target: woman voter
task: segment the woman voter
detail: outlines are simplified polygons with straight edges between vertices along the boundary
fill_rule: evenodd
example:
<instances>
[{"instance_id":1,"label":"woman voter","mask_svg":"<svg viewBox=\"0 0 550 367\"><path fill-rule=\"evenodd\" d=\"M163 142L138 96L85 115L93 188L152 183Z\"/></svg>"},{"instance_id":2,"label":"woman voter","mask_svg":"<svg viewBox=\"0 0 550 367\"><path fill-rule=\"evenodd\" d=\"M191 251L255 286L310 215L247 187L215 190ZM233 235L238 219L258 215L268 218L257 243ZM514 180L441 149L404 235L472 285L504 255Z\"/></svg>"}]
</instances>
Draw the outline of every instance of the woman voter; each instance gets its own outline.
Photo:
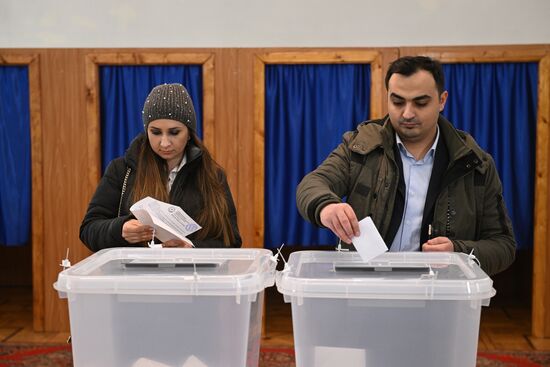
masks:
<instances>
[{"instance_id":1,"label":"woman voter","mask_svg":"<svg viewBox=\"0 0 550 367\"><path fill-rule=\"evenodd\" d=\"M215 161L196 134L196 116L192 100L182 84L164 84L154 87L144 102L142 117L145 131L136 137L131 143L124 156L114 159L108 166L92 198L80 228L80 238L90 250L95 251L111 247L144 246L153 238L153 228L137 220L130 211L131 205L146 197L152 198L179 206L202 228L188 236L189 241L174 239L163 242L162 247L241 247L241 239L237 224L236 210L224 171Z\"/></svg>"}]
</instances>

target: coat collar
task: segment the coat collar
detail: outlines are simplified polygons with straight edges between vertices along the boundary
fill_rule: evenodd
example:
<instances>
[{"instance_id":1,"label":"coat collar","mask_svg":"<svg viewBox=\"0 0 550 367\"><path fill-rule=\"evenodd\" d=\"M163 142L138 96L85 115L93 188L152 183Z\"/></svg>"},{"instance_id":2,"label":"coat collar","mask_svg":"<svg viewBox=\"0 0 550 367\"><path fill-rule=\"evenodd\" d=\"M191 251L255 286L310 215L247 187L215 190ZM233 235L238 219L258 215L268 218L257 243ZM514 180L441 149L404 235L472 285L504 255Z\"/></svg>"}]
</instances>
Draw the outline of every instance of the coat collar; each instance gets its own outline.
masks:
<instances>
[{"instance_id":1,"label":"coat collar","mask_svg":"<svg viewBox=\"0 0 550 367\"><path fill-rule=\"evenodd\" d=\"M395 143L395 131L392 126L388 115L380 120L373 120L361 123L357 128L355 136L349 141L348 148L352 151L362 155L366 155L377 149L382 148L389 155L393 157L393 147ZM468 133L458 130L444 117L440 115L438 121L441 136L449 153L449 160L452 162L468 157L482 174L487 169L486 164L481 164L487 160L483 151Z\"/></svg>"}]
</instances>

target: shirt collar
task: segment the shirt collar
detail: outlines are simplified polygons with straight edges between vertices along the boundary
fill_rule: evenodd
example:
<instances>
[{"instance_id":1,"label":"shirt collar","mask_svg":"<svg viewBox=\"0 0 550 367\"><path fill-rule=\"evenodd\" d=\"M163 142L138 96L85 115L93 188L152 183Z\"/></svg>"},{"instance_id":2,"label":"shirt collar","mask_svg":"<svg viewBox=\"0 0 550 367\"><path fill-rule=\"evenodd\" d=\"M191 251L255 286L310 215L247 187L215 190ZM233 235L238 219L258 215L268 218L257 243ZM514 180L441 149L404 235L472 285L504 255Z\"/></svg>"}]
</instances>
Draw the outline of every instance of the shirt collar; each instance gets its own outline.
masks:
<instances>
[{"instance_id":1,"label":"shirt collar","mask_svg":"<svg viewBox=\"0 0 550 367\"><path fill-rule=\"evenodd\" d=\"M436 125L437 130L436 131L436 137L433 144L432 145L426 154L423 159L419 160L422 161L428 157L432 158L435 154L436 148L440 137L440 133L439 126ZM414 156L407 150L398 134L396 131L395 136L397 145L401 153L410 158L414 158Z\"/></svg>"},{"instance_id":2,"label":"shirt collar","mask_svg":"<svg viewBox=\"0 0 550 367\"><path fill-rule=\"evenodd\" d=\"M187 162L187 156L188 155L184 154L181 161L178 166L174 167L170 172L170 174L177 174L181 169Z\"/></svg>"},{"instance_id":3,"label":"shirt collar","mask_svg":"<svg viewBox=\"0 0 550 367\"><path fill-rule=\"evenodd\" d=\"M169 193L171 190L171 188L173 184L178 173L181 169L186 163L187 161L187 157L185 153L181 161L178 166L174 167L169 173L168 175L167 186Z\"/></svg>"}]
</instances>

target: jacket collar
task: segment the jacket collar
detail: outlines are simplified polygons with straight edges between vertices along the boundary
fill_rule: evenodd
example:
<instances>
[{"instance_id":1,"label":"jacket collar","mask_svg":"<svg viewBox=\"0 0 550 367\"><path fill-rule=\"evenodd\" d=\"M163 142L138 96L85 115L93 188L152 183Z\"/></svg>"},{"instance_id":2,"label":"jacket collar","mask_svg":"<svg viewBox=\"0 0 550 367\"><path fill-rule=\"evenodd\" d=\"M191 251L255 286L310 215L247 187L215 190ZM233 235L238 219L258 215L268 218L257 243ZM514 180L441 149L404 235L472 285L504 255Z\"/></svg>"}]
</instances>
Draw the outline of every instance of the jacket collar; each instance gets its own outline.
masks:
<instances>
[{"instance_id":1,"label":"jacket collar","mask_svg":"<svg viewBox=\"0 0 550 367\"><path fill-rule=\"evenodd\" d=\"M394 153L392 148L395 144L395 131L392 126L388 115L380 120L373 120L361 123L357 128L355 136L350 141L348 146L351 151L362 155L366 155L379 148L383 148L385 152L393 157ZM449 154L450 163L456 161L466 158L472 161L471 164L476 167L483 174L487 168L482 162L485 162L483 151L469 134L456 129L446 118L440 115L438 121L441 137L443 138Z\"/></svg>"}]
</instances>

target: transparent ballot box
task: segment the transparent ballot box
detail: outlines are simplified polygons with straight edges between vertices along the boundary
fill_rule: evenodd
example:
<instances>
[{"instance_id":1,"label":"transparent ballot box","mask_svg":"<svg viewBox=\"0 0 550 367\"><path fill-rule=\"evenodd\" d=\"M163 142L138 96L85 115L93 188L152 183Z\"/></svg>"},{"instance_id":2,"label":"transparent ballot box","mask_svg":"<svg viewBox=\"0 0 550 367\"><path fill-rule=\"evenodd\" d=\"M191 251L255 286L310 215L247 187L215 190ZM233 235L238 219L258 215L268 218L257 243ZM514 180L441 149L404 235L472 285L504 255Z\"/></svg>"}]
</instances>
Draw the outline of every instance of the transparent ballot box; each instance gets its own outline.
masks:
<instances>
[{"instance_id":1,"label":"transparent ballot box","mask_svg":"<svg viewBox=\"0 0 550 367\"><path fill-rule=\"evenodd\" d=\"M468 255L456 253L386 253L364 264L356 252L303 251L293 253L283 271L277 273L276 280L278 290L292 306L293 327L297 366L396 367L475 367L477 350L481 306L487 306L495 291L492 286L492 281Z\"/></svg>"},{"instance_id":2,"label":"transparent ballot box","mask_svg":"<svg viewBox=\"0 0 550 367\"><path fill-rule=\"evenodd\" d=\"M74 367L101 366L161 367L170 366L182 367L254 366L258 364L264 289L274 284L275 264L268 249L238 249L116 248L102 250L60 273L54 287L62 298L68 298Z\"/></svg>"}]
</instances>

